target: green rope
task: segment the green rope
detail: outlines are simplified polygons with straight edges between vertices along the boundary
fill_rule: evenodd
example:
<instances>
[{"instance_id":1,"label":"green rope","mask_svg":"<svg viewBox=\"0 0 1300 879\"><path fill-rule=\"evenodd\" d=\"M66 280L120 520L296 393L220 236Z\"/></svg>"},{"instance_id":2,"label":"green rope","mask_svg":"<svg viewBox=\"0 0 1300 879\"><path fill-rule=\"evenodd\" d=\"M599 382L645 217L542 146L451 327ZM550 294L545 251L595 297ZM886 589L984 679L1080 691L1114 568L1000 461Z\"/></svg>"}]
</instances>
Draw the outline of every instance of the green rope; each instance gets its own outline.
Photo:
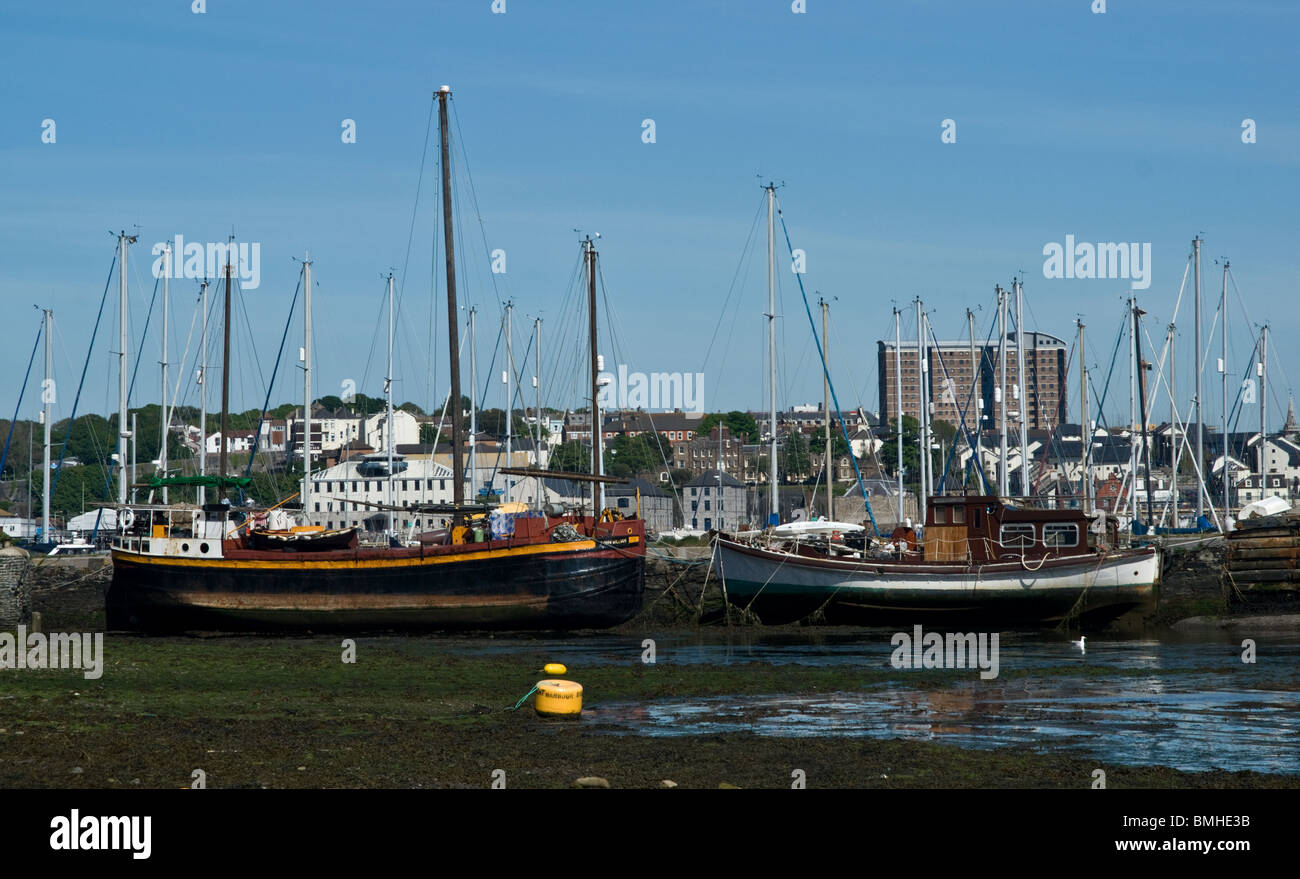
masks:
<instances>
[{"instance_id":1,"label":"green rope","mask_svg":"<svg viewBox=\"0 0 1300 879\"><path fill-rule=\"evenodd\" d=\"M532 689L519 700L514 707L505 710L516 710L521 707L526 700L534 693L538 691L538 688L535 684Z\"/></svg>"}]
</instances>

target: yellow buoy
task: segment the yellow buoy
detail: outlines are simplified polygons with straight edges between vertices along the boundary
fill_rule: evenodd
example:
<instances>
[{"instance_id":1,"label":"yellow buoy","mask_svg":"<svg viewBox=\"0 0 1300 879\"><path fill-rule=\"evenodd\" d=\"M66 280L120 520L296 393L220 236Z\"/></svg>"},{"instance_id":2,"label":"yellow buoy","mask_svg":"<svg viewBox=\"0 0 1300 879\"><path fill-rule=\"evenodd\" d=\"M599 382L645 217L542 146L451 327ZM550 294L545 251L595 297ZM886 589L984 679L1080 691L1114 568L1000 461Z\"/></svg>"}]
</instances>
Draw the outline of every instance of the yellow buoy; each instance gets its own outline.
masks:
<instances>
[{"instance_id":1,"label":"yellow buoy","mask_svg":"<svg viewBox=\"0 0 1300 879\"><path fill-rule=\"evenodd\" d=\"M539 714L550 716L576 716L582 711L582 686L576 682L554 679L548 679L537 682L537 694L534 707Z\"/></svg>"},{"instance_id":2,"label":"yellow buoy","mask_svg":"<svg viewBox=\"0 0 1300 879\"><path fill-rule=\"evenodd\" d=\"M567 668L565 665L558 663L547 663L542 670L545 674L554 676L559 675L567 674Z\"/></svg>"}]
</instances>

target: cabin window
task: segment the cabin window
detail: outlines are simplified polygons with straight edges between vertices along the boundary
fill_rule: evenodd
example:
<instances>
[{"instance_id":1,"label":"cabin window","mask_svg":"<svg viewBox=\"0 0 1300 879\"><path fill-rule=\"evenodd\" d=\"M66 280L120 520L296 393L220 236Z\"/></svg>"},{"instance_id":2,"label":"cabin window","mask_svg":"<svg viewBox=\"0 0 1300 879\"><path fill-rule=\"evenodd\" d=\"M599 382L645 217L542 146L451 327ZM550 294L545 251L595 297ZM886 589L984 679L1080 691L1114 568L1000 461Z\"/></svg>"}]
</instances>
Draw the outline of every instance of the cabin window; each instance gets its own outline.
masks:
<instances>
[{"instance_id":1,"label":"cabin window","mask_svg":"<svg viewBox=\"0 0 1300 879\"><path fill-rule=\"evenodd\" d=\"M446 486L445 485L445 480L440 478L439 483L439 489L441 490L445 490Z\"/></svg>"},{"instance_id":2,"label":"cabin window","mask_svg":"<svg viewBox=\"0 0 1300 879\"><path fill-rule=\"evenodd\" d=\"M1052 523L1044 525L1043 544L1049 547L1068 547L1077 546L1079 542L1079 529L1077 524Z\"/></svg>"},{"instance_id":3,"label":"cabin window","mask_svg":"<svg viewBox=\"0 0 1300 879\"><path fill-rule=\"evenodd\" d=\"M935 524L945 524L947 520L947 507L938 506L934 508L934 520Z\"/></svg>"},{"instance_id":4,"label":"cabin window","mask_svg":"<svg viewBox=\"0 0 1300 879\"><path fill-rule=\"evenodd\" d=\"M981 512L976 508L973 512L973 528L977 530L981 529Z\"/></svg>"},{"instance_id":5,"label":"cabin window","mask_svg":"<svg viewBox=\"0 0 1300 879\"><path fill-rule=\"evenodd\" d=\"M952 508L952 520L953 524L964 524L966 520L964 506L956 506Z\"/></svg>"},{"instance_id":6,"label":"cabin window","mask_svg":"<svg viewBox=\"0 0 1300 879\"><path fill-rule=\"evenodd\" d=\"M1027 548L1033 546L1035 538L1035 530L1032 523L1008 523L1001 526L1000 542L1003 547L1014 548Z\"/></svg>"}]
</instances>

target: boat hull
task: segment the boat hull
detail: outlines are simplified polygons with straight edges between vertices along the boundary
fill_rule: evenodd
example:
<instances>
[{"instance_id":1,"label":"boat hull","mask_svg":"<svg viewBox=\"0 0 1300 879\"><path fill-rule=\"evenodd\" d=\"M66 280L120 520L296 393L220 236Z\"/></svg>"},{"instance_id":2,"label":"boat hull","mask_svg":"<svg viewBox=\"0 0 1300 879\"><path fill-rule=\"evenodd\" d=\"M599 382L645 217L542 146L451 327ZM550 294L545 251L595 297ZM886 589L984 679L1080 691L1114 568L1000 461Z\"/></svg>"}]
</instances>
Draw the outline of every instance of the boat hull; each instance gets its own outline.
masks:
<instances>
[{"instance_id":1,"label":"boat hull","mask_svg":"<svg viewBox=\"0 0 1300 879\"><path fill-rule=\"evenodd\" d=\"M609 627L624 622L641 610L644 590L644 549L583 542L506 547L466 553L427 555L420 551L334 553L348 558L305 558L299 553L243 553L241 558L195 559L162 558L114 549L114 576L108 599L109 627L152 631L221 630L496 629L560 629Z\"/></svg>"},{"instance_id":2,"label":"boat hull","mask_svg":"<svg viewBox=\"0 0 1300 879\"><path fill-rule=\"evenodd\" d=\"M1155 550L1145 549L1079 557L1065 557L1025 563L1020 561L973 565L813 558L765 550L718 538L714 546L730 604L753 610L763 622L790 622L822 610L827 621L864 624L914 621L920 618L974 619L1001 624L1056 622L1074 616L1092 623L1103 622L1155 601L1160 561Z\"/></svg>"}]
</instances>

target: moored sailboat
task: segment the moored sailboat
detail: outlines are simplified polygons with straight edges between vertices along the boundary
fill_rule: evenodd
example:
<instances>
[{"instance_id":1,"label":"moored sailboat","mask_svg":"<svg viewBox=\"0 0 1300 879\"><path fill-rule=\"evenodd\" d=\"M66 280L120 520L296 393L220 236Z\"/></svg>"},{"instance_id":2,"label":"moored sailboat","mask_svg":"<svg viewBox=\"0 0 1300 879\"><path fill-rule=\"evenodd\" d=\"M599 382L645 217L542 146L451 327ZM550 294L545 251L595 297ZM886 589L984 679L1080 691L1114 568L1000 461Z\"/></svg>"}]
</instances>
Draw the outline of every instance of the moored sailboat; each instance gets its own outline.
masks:
<instances>
[{"instance_id":1,"label":"moored sailboat","mask_svg":"<svg viewBox=\"0 0 1300 879\"><path fill-rule=\"evenodd\" d=\"M644 587L644 521L593 505L591 514L542 510L504 514L488 504L466 503L464 495L460 405L452 405L453 502L419 505L418 512L442 517L446 527L404 543L391 534L389 547L361 547L353 536L282 528L245 530L244 513L224 504L207 504L196 510L137 507L113 545L114 578L109 597L109 626L159 630L208 629L399 628L584 628L617 625L640 611ZM461 400L447 112L450 88L438 91L448 309L451 401ZM593 309L595 304L596 252L590 242L583 242ZM220 475L203 479L220 490L239 483L225 476L224 453ZM397 464L390 452L385 461L373 461L391 479ZM482 515L495 519L490 532L473 525ZM595 316L591 316L593 376L596 362ZM304 433L304 448L310 456L310 429ZM226 268L226 297L230 296L230 266ZM587 475L591 482L616 481ZM228 392L223 388L223 417Z\"/></svg>"}]
</instances>

